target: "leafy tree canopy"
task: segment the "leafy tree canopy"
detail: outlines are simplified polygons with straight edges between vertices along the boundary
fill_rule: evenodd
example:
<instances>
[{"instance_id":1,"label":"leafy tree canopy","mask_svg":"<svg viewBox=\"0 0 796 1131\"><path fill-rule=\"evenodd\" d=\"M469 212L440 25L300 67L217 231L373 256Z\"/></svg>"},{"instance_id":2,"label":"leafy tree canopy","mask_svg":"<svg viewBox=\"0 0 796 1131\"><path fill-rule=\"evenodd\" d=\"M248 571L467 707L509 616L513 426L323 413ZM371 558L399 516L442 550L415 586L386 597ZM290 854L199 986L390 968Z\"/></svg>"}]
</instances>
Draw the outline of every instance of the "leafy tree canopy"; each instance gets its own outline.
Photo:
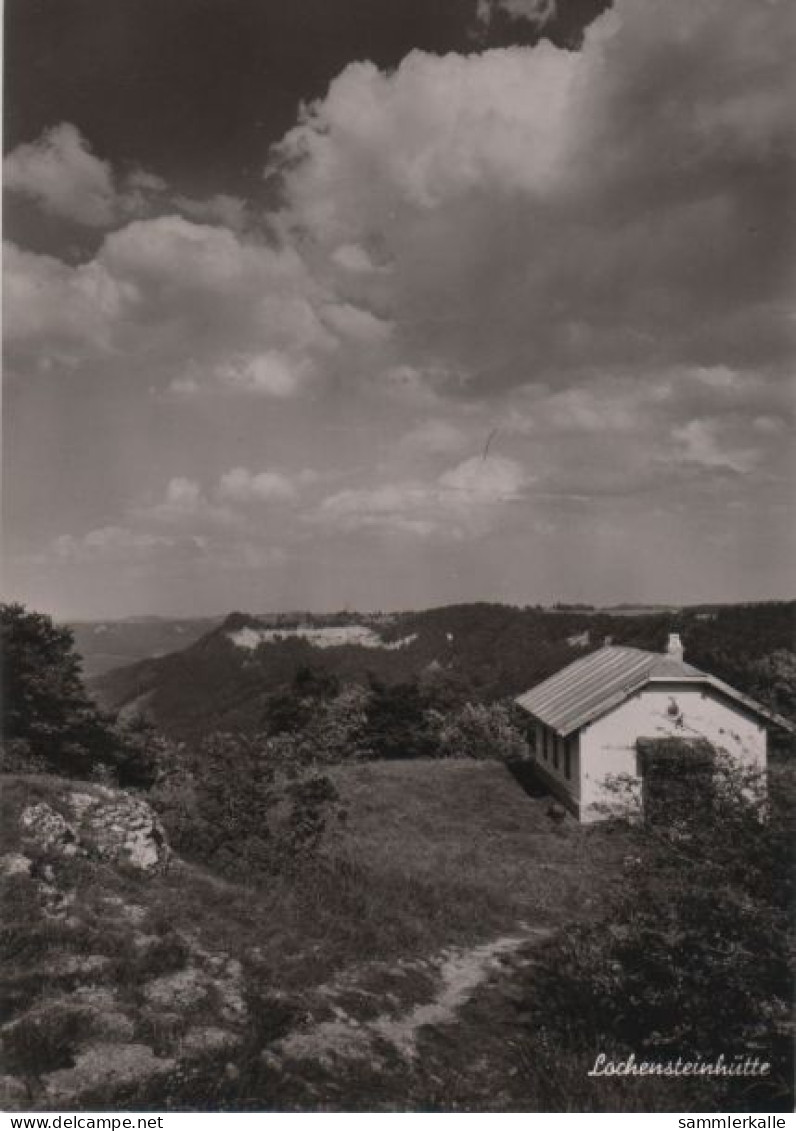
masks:
<instances>
[{"instance_id":1,"label":"leafy tree canopy","mask_svg":"<svg viewBox=\"0 0 796 1131\"><path fill-rule=\"evenodd\" d=\"M7 769L41 770L80 778L103 772L124 784L146 785L153 779L154 765L150 730L141 723L123 725L99 711L83 685L80 658L74 649L72 630L55 624L49 616L26 609L22 604L0 604L0 682L3 704L2 726L3 763Z\"/></svg>"}]
</instances>

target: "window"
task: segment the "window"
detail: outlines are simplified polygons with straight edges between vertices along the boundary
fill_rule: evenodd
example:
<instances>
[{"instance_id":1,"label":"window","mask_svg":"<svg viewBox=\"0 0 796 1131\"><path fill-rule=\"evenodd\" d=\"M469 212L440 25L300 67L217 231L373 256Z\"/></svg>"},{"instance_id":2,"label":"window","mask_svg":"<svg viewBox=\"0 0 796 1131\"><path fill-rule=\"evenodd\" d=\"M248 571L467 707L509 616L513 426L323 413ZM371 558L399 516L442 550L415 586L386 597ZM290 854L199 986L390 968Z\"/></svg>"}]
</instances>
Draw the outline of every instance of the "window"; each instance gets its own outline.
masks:
<instances>
[{"instance_id":1,"label":"window","mask_svg":"<svg viewBox=\"0 0 796 1131\"><path fill-rule=\"evenodd\" d=\"M560 740L555 737L552 738L553 746L553 764L555 769L558 770L559 768L559 754Z\"/></svg>"},{"instance_id":2,"label":"window","mask_svg":"<svg viewBox=\"0 0 796 1131\"><path fill-rule=\"evenodd\" d=\"M572 744L571 740L566 740L564 748L564 772L567 779L571 779L571 750Z\"/></svg>"}]
</instances>

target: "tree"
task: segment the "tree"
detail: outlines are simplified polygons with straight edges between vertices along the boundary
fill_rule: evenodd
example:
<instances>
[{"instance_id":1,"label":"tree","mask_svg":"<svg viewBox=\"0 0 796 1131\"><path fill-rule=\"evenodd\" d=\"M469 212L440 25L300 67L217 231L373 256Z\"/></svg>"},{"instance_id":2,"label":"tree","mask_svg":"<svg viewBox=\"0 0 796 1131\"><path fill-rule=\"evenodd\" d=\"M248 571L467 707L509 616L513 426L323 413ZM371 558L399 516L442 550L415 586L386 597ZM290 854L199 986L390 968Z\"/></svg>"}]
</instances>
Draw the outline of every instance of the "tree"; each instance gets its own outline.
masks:
<instances>
[{"instance_id":1,"label":"tree","mask_svg":"<svg viewBox=\"0 0 796 1131\"><path fill-rule=\"evenodd\" d=\"M370 688L370 696L367 707L367 739L375 758L384 759L401 759L432 756L436 751L436 743L430 724L427 697L416 683L410 682L388 685L372 678Z\"/></svg>"},{"instance_id":2,"label":"tree","mask_svg":"<svg viewBox=\"0 0 796 1131\"><path fill-rule=\"evenodd\" d=\"M123 725L103 714L89 696L83 684L80 658L74 650L73 635L68 628L55 625L50 617L16 603L0 605L0 675L3 703L2 729L4 764L7 769L44 771L84 778L103 768L121 784L146 785L152 780L154 769L149 730L144 726Z\"/></svg>"}]
</instances>

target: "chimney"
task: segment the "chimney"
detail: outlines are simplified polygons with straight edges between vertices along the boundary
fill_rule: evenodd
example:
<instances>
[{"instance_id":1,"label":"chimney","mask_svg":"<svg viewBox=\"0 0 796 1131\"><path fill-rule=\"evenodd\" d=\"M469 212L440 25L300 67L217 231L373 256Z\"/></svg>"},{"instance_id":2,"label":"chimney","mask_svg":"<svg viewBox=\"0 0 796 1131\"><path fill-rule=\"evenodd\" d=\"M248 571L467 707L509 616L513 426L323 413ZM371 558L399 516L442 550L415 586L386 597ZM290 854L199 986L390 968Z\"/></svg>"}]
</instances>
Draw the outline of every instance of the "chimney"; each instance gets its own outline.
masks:
<instances>
[{"instance_id":1,"label":"chimney","mask_svg":"<svg viewBox=\"0 0 796 1131\"><path fill-rule=\"evenodd\" d=\"M680 636L678 633L669 633L668 642L666 650L666 654L672 658L681 661L683 660L684 651Z\"/></svg>"}]
</instances>

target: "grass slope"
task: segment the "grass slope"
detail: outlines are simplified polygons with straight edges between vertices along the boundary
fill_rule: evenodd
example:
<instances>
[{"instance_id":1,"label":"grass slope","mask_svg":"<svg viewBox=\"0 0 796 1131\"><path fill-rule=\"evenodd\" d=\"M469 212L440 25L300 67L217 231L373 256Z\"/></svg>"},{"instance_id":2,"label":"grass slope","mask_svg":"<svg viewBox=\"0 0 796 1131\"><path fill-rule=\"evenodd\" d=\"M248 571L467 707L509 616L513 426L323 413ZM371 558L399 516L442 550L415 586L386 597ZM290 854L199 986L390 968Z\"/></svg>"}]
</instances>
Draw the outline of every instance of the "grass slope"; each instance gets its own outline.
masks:
<instances>
[{"instance_id":1,"label":"grass slope","mask_svg":"<svg viewBox=\"0 0 796 1131\"><path fill-rule=\"evenodd\" d=\"M35 862L38 876L49 865L52 882L70 893L68 916L52 920L41 911L30 875L5 877L2 988L17 1077L28 1091L15 1105L47 1106L49 1080L56 1108L68 1094L85 1107L320 1109L405 1108L431 1103L428 1083L418 1084L410 1055L391 1045L385 1058L373 1054L367 1073L294 1053L314 1027L344 1021L382 1035L407 1029L403 1017L443 1017L450 972L465 971L474 985L493 968L490 956L497 940L534 933L586 915L613 875L621 841L602 830L584 830L568 820L559 826L546 815L547 800L528 796L503 765L456 761L367 764L335 771L348 816L330 835L320 858L292 876L249 878L233 884L178 860L165 875L146 879L89 859L42 859ZM22 806L39 799L58 809L62 780L9 778L3 791L2 852L19 852L15 831Z\"/></svg>"},{"instance_id":2,"label":"grass slope","mask_svg":"<svg viewBox=\"0 0 796 1131\"><path fill-rule=\"evenodd\" d=\"M544 792L531 797L504 764L463 760L376 762L333 770L332 775L350 816L345 829L336 836L333 851L341 858L354 860L371 871L381 887L410 880L418 889L432 892L438 910L432 919L453 920L474 940L491 931L510 930L515 921L525 919L537 926L554 926L588 910L601 884L609 882L619 843L602 829L583 828L568 817L560 824L547 816L550 799Z\"/></svg>"}]
</instances>

